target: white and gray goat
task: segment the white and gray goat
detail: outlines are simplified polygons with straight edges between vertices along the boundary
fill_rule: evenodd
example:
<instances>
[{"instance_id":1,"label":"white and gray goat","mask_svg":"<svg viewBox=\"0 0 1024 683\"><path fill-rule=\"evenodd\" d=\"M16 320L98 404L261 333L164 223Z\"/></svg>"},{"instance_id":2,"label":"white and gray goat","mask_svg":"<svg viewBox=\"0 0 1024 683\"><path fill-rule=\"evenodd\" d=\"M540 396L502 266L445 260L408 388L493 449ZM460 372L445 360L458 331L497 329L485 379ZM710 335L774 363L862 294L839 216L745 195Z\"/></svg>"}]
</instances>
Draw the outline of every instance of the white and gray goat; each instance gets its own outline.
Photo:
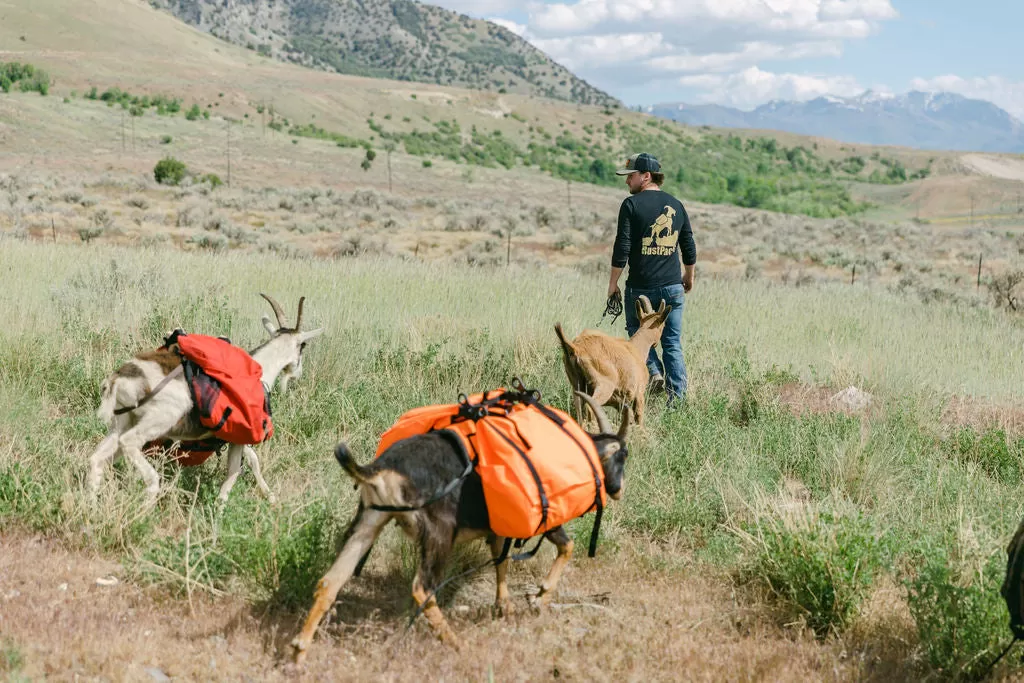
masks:
<instances>
[{"instance_id":1,"label":"white and gray goat","mask_svg":"<svg viewBox=\"0 0 1024 683\"><path fill-rule=\"evenodd\" d=\"M181 358L173 350L157 350L137 354L103 382L98 417L108 425L108 433L91 456L88 486L91 495L95 498L103 478L104 469L119 457L125 457L134 465L146 484L146 506L152 505L158 496L160 484L158 473L142 453L143 447L154 439L188 442L210 439L211 433L199 421L191 393L183 372ZM272 297L261 293L271 306L277 319L276 327L265 313L261 321L271 338L249 353L262 369L262 383L268 391L280 379L280 391L285 392L290 381L301 376L303 351L307 343L322 334L322 328L307 332L301 332L304 297L300 298L295 326L289 327L281 306ZM262 475L257 454L251 446L228 444L227 478L221 486L218 498L222 505L226 502L240 472L243 455L263 494L273 503L274 497Z\"/></svg>"}]
</instances>

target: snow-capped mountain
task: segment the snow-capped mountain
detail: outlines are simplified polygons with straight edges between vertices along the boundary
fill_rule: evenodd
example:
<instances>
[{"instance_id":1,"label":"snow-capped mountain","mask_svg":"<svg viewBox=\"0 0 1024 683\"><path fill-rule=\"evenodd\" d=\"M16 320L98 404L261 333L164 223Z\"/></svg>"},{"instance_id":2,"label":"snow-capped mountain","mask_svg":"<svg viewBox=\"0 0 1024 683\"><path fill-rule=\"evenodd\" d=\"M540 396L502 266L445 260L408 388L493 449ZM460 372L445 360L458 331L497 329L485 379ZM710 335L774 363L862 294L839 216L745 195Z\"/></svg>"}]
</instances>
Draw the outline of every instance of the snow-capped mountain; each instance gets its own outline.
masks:
<instances>
[{"instance_id":1,"label":"snow-capped mountain","mask_svg":"<svg viewBox=\"0 0 1024 683\"><path fill-rule=\"evenodd\" d=\"M914 91L901 95L868 91L856 97L847 98L828 95L804 102L772 101L748 112L718 105L661 104L646 108L649 113L693 125L781 130L802 134L821 136L854 143L898 145L930 149L1024 153L1024 124L994 104L947 92L931 93Z\"/></svg>"}]
</instances>

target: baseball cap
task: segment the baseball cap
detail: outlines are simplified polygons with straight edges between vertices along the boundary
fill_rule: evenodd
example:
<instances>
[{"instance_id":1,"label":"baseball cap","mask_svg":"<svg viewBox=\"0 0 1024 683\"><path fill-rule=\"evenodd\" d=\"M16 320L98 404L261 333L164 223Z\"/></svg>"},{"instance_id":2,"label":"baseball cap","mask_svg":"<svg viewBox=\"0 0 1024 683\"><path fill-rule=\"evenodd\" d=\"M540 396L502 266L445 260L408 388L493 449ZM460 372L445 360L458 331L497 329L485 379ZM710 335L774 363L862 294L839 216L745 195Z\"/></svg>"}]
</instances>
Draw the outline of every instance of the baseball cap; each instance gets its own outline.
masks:
<instances>
[{"instance_id":1,"label":"baseball cap","mask_svg":"<svg viewBox=\"0 0 1024 683\"><path fill-rule=\"evenodd\" d=\"M653 155L646 153L638 153L629 157L624 168L616 170L616 175L627 175L636 172L659 172L661 168L659 161Z\"/></svg>"}]
</instances>

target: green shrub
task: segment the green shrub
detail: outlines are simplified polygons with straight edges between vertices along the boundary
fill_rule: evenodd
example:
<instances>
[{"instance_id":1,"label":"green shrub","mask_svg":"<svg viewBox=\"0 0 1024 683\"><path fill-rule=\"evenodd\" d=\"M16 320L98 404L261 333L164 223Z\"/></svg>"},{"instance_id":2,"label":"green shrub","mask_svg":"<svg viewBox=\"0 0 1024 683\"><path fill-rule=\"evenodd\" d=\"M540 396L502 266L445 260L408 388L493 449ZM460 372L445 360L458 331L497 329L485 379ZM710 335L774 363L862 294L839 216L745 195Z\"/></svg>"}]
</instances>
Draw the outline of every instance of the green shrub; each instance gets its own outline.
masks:
<instances>
[{"instance_id":1,"label":"green shrub","mask_svg":"<svg viewBox=\"0 0 1024 683\"><path fill-rule=\"evenodd\" d=\"M213 190L221 186L223 183L217 174L212 173L208 173L200 178L201 182L207 182Z\"/></svg>"},{"instance_id":2,"label":"green shrub","mask_svg":"<svg viewBox=\"0 0 1024 683\"><path fill-rule=\"evenodd\" d=\"M187 120L191 121L195 121L200 117L202 113L200 108L198 104L193 104L193 106L187 111L185 116Z\"/></svg>"},{"instance_id":3,"label":"green shrub","mask_svg":"<svg viewBox=\"0 0 1024 683\"><path fill-rule=\"evenodd\" d=\"M44 96L49 93L50 79L49 73L30 64L23 64L15 62L9 63L0 62L0 90L8 94L12 86L17 83L19 88L23 92L38 92Z\"/></svg>"},{"instance_id":4,"label":"green shrub","mask_svg":"<svg viewBox=\"0 0 1024 683\"><path fill-rule=\"evenodd\" d=\"M849 624L864 597L868 594L876 573L885 565L887 554L879 537L866 519L860 516L840 517L824 512L813 520L803 520L790 525L777 518L761 518L750 531L755 554L745 571L747 578L763 582L782 606L802 617L818 637L841 633Z\"/></svg>"},{"instance_id":5,"label":"green shrub","mask_svg":"<svg viewBox=\"0 0 1024 683\"><path fill-rule=\"evenodd\" d=\"M161 184L170 185L178 185L184 178L187 172L187 168L184 163L172 157L166 157L155 164L154 175L156 181Z\"/></svg>"},{"instance_id":6,"label":"green shrub","mask_svg":"<svg viewBox=\"0 0 1024 683\"><path fill-rule=\"evenodd\" d=\"M944 543L927 546L915 576L905 579L910 610L918 629L921 644L931 664L943 678L972 679L984 670L1009 640L1009 618L1005 603L999 591L1005 569L1005 555L996 552L979 568L970 568L950 557Z\"/></svg>"},{"instance_id":7,"label":"green shrub","mask_svg":"<svg viewBox=\"0 0 1024 683\"><path fill-rule=\"evenodd\" d=\"M170 144L173 140L172 136L170 135L163 135L161 138L161 144Z\"/></svg>"}]
</instances>

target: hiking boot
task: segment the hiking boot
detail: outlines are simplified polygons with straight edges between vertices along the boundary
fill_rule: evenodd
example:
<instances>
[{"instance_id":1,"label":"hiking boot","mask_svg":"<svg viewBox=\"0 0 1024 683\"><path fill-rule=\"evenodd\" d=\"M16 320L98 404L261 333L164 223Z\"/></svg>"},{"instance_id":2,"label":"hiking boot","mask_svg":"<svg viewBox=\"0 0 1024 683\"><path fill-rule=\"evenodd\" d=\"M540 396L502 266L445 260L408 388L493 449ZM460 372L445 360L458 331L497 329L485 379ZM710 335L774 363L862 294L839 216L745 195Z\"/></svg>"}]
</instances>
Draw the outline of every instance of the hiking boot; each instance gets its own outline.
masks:
<instances>
[{"instance_id":1,"label":"hiking boot","mask_svg":"<svg viewBox=\"0 0 1024 683\"><path fill-rule=\"evenodd\" d=\"M654 375L649 379L648 390L653 394L665 393L665 381L663 376L659 374L660 375Z\"/></svg>"}]
</instances>

